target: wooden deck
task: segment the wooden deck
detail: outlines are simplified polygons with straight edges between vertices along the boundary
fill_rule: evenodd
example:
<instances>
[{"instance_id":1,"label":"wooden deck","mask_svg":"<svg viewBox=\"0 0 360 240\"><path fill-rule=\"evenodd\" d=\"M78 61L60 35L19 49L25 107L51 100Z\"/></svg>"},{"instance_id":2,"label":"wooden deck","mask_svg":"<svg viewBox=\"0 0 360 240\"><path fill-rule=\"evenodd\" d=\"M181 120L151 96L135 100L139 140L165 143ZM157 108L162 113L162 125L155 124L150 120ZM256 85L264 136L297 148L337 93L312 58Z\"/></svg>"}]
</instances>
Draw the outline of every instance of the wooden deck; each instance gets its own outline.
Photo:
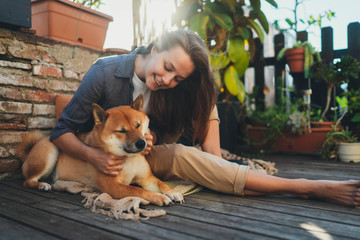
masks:
<instances>
[{"instance_id":1,"label":"wooden deck","mask_svg":"<svg viewBox=\"0 0 360 240\"><path fill-rule=\"evenodd\" d=\"M0 239L73 239L187 239L313 239L360 239L360 208L349 208L313 200L306 200L290 197L271 196L263 197L237 197L217 193L207 190L185 197L186 203L165 208L167 213L164 217L152 218L141 223L125 220L115 220L103 215L92 213L81 205L82 196L59 192L47 193L25 189L21 185L21 179L0 181ZM323 161L314 156L284 155L269 155L261 159L276 161L276 167L280 170L278 175L291 178L304 177L312 179L329 179L340 180L352 178L360 180L360 164L354 164Z\"/></svg>"}]
</instances>

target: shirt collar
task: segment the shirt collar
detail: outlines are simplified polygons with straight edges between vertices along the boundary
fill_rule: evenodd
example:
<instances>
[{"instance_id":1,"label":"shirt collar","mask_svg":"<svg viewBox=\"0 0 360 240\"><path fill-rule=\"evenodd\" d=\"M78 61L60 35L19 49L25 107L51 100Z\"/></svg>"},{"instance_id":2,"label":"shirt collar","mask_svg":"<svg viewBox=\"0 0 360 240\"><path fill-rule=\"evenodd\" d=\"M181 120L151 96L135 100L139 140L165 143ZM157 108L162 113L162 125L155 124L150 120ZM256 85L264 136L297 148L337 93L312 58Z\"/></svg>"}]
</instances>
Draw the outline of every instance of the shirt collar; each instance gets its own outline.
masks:
<instances>
[{"instance_id":1,"label":"shirt collar","mask_svg":"<svg viewBox=\"0 0 360 240\"><path fill-rule=\"evenodd\" d=\"M144 47L141 47L136 49L132 52L125 58L121 61L120 61L118 66L115 72L115 76L118 77L128 78L132 78L134 72L135 64L134 66L136 56L138 51Z\"/></svg>"}]
</instances>

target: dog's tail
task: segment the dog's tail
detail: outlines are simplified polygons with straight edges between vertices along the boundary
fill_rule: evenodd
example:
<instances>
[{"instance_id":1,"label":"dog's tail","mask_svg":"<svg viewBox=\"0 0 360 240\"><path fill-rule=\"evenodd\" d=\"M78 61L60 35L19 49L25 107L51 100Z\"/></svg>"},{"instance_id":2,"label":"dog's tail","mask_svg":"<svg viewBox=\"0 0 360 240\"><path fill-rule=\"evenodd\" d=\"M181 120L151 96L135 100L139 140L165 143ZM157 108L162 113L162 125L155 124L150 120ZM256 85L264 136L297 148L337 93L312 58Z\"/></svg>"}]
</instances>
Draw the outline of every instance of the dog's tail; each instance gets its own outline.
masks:
<instances>
[{"instance_id":1,"label":"dog's tail","mask_svg":"<svg viewBox=\"0 0 360 240\"><path fill-rule=\"evenodd\" d=\"M38 130L34 130L36 131L32 131L26 134L22 137L22 142L17 146L16 151L16 155L24 162L27 156L35 144L43 138L45 137L45 134L42 132Z\"/></svg>"}]
</instances>

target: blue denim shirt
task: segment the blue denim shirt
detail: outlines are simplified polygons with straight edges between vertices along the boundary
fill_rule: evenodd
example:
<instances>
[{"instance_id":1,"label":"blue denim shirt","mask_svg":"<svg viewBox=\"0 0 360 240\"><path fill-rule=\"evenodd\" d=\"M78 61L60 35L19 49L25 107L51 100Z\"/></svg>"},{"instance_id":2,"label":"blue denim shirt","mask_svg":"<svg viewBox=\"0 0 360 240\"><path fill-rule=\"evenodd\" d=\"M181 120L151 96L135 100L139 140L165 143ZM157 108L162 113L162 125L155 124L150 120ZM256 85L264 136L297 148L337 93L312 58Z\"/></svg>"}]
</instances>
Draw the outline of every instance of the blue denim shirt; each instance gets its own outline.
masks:
<instances>
[{"instance_id":1,"label":"blue denim shirt","mask_svg":"<svg viewBox=\"0 0 360 240\"><path fill-rule=\"evenodd\" d=\"M134 72L134 63L138 49L131 53L117 56L113 56L101 58L96 61L85 75L81 83L69 104L64 109L61 116L52 131L50 138L50 140L53 140L68 132L76 133L81 132L88 132L94 127L94 121L92 113L92 104L96 103L106 110L121 105L130 105L133 101L133 91L134 89L132 79ZM150 124L150 129L156 133L160 139L162 135L156 124ZM150 115L150 122L157 123Z\"/></svg>"}]
</instances>

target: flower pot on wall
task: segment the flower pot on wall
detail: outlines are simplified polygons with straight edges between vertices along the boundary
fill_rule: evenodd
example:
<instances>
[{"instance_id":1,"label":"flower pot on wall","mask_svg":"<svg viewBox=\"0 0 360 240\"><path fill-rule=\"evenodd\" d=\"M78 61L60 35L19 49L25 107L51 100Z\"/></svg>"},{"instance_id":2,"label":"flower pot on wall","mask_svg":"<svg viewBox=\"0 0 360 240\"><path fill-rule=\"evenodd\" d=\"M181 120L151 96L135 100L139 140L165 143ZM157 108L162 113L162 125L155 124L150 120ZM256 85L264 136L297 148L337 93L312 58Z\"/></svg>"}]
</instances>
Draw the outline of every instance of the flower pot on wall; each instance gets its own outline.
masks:
<instances>
[{"instance_id":1,"label":"flower pot on wall","mask_svg":"<svg viewBox=\"0 0 360 240\"><path fill-rule=\"evenodd\" d=\"M285 52L285 56L290 69L290 73L300 73L304 71L304 64L305 56L304 52L305 48L303 47L298 47L289 49Z\"/></svg>"},{"instance_id":2,"label":"flower pot on wall","mask_svg":"<svg viewBox=\"0 0 360 240\"><path fill-rule=\"evenodd\" d=\"M65 0L31 0L32 20L32 28L36 31L36 35L60 41L66 42L73 45L79 45L102 51L109 22L113 21L112 17L84 6Z\"/></svg>"},{"instance_id":3,"label":"flower pot on wall","mask_svg":"<svg viewBox=\"0 0 360 240\"><path fill-rule=\"evenodd\" d=\"M341 161L348 162L360 162L360 143L358 142L356 143L340 143L339 146L338 151L338 155Z\"/></svg>"}]
</instances>

